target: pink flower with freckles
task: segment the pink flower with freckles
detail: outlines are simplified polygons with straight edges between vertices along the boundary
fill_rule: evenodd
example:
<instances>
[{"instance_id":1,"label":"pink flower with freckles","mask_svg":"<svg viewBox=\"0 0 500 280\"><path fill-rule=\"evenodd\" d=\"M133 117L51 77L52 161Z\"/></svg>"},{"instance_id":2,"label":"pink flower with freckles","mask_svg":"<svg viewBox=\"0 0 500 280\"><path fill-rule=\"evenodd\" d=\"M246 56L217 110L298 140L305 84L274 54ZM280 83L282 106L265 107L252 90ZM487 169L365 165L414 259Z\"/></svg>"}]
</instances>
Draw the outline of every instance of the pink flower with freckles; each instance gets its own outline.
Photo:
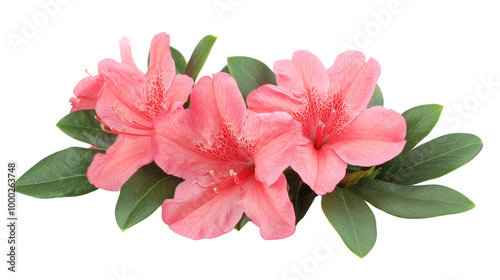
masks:
<instances>
[{"instance_id":1,"label":"pink flower with freckles","mask_svg":"<svg viewBox=\"0 0 500 280\"><path fill-rule=\"evenodd\" d=\"M70 98L70 102L72 107L70 112L81 110L86 110L95 109L96 104L99 94L104 83L104 77L100 74L94 76L90 76L83 79L75 86L73 92L76 97ZM128 38L124 37L120 39L120 51L122 62L130 65L136 67L136 65L133 59L131 52L130 42Z\"/></svg>"},{"instance_id":2,"label":"pink flower with freckles","mask_svg":"<svg viewBox=\"0 0 500 280\"><path fill-rule=\"evenodd\" d=\"M181 108L165 113L155 121L155 131L153 135L153 149L155 161L165 172L186 179L177 188L173 199L168 199L162 204L164 222L175 232L192 239L213 238L233 230L244 212L253 223L260 227L261 236L265 239L276 239L288 237L295 231L295 216L293 206L288 196L287 185L283 172L290 164L296 145L296 140L300 133L300 124L292 119L291 115L281 112L259 114L247 111L243 98L234 79L226 73L217 73L211 78L207 76L200 79L193 90L191 97L192 109L185 110Z\"/></svg>"},{"instance_id":3,"label":"pink flower with freckles","mask_svg":"<svg viewBox=\"0 0 500 280\"><path fill-rule=\"evenodd\" d=\"M293 54L292 60L283 60L275 62L274 69L278 86L264 85L251 92L247 99L249 109L259 113L280 111L287 112L302 124L302 134L291 166L300 176L317 194L321 195L331 192L345 175L347 164L367 167L381 164L395 157L401 152L405 145L406 123L403 117L397 112L378 106L366 108L372 97L380 72L380 65L373 59L366 60L364 55L357 51L348 51L339 55L332 66L327 71L316 56L306 51L298 51Z\"/></svg>"},{"instance_id":4,"label":"pink flower with freckles","mask_svg":"<svg viewBox=\"0 0 500 280\"><path fill-rule=\"evenodd\" d=\"M120 190L122 185L142 166L152 162L153 156L150 151L151 136L153 129L153 122L160 113L182 107L187 100L193 86L193 80L185 75L176 74L175 65L169 49L170 37L165 33L160 33L152 39L150 53L150 65L146 74L142 73L135 65L129 51L125 53L124 63L119 63L110 59L105 59L99 63L99 72L104 81L103 85L96 103L95 110L104 130L118 135L113 145L108 148L105 154L97 154L88 169L87 174L90 183L99 188L114 191Z\"/></svg>"}]
</instances>

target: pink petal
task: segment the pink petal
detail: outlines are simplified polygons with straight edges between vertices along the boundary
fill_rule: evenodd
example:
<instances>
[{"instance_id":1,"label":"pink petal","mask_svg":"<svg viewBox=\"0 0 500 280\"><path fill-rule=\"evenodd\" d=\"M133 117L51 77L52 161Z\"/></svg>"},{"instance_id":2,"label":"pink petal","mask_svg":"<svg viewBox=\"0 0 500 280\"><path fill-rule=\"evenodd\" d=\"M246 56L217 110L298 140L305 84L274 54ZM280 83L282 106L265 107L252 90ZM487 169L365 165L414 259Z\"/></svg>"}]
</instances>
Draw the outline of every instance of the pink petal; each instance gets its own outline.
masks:
<instances>
[{"instance_id":1,"label":"pink petal","mask_svg":"<svg viewBox=\"0 0 500 280\"><path fill-rule=\"evenodd\" d=\"M170 36L165 33L158 33L153 39L151 43L149 68L146 74L148 92L156 92L159 88L163 89L167 89L171 86L175 76L176 76L175 63L171 55L170 48Z\"/></svg>"},{"instance_id":2,"label":"pink petal","mask_svg":"<svg viewBox=\"0 0 500 280\"><path fill-rule=\"evenodd\" d=\"M364 54L358 51L346 51L337 57L332 67L328 69L328 74L331 82L329 92L330 97L339 100L346 106L346 112L348 115L348 120L351 120L366 108L374 92L381 70L377 61L371 58L366 63Z\"/></svg>"},{"instance_id":3,"label":"pink petal","mask_svg":"<svg viewBox=\"0 0 500 280\"><path fill-rule=\"evenodd\" d=\"M245 121L247 113L246 106L235 80L227 73L220 72L213 75L213 79L207 76L201 78L196 84L191 95L191 105L193 109L194 118L196 118L205 134L205 137L216 134L220 131L223 124L231 124L234 134L238 135Z\"/></svg>"},{"instance_id":4,"label":"pink petal","mask_svg":"<svg viewBox=\"0 0 500 280\"><path fill-rule=\"evenodd\" d=\"M71 112L82 110L86 110L95 109L96 104L99 94L104 83L104 79L100 74L95 76L91 76L84 78L78 82L73 91L73 92L76 97L72 97L70 100L72 107Z\"/></svg>"},{"instance_id":5,"label":"pink petal","mask_svg":"<svg viewBox=\"0 0 500 280\"><path fill-rule=\"evenodd\" d=\"M291 166L300 176L303 181L313 190L319 195L323 195L332 191L333 191L337 184L342 180L346 173L347 163L342 160L330 147L324 145L318 150L316 150L311 141L307 144L298 146Z\"/></svg>"},{"instance_id":6,"label":"pink petal","mask_svg":"<svg viewBox=\"0 0 500 280\"><path fill-rule=\"evenodd\" d=\"M301 125L288 114L283 112L277 112L273 113L268 113L264 114L250 113L248 118L243 128L245 139L254 142L255 153L252 158L255 164L255 175L258 180L269 185L273 184L287 167L289 166L293 158L295 149L297 144L297 140L301 133Z\"/></svg>"},{"instance_id":7,"label":"pink petal","mask_svg":"<svg viewBox=\"0 0 500 280\"><path fill-rule=\"evenodd\" d=\"M260 233L263 238L268 240L285 238L291 236L295 230L295 215L293 206L288 196L287 187L285 176L281 174L276 182L271 185L267 185L258 181L252 177L244 184L245 195L242 204L245 213L253 223L260 227Z\"/></svg>"},{"instance_id":8,"label":"pink petal","mask_svg":"<svg viewBox=\"0 0 500 280\"><path fill-rule=\"evenodd\" d=\"M200 119L196 118L192 109L183 110L182 105L170 111L162 114L154 121L154 129L152 137L152 151L156 163L167 173L190 180L199 180L199 176L207 176L210 170L226 170L228 173L230 169L238 170L242 163L239 161L224 160L210 155L203 147L210 146L206 139L200 135Z\"/></svg>"},{"instance_id":9,"label":"pink petal","mask_svg":"<svg viewBox=\"0 0 500 280\"><path fill-rule=\"evenodd\" d=\"M120 190L123 184L141 167L152 162L153 158L148 152L150 137L135 137L119 135L112 146L107 149L106 154L97 154L88 169L87 174L90 183L99 188L112 191L116 191Z\"/></svg>"},{"instance_id":10,"label":"pink petal","mask_svg":"<svg viewBox=\"0 0 500 280\"><path fill-rule=\"evenodd\" d=\"M166 95L164 105L165 103L166 110L170 110L174 104L178 102L182 102L183 104L187 101L190 94L193 88L194 83L192 78L186 75L177 74L174 78L171 86L168 90Z\"/></svg>"},{"instance_id":11,"label":"pink petal","mask_svg":"<svg viewBox=\"0 0 500 280\"><path fill-rule=\"evenodd\" d=\"M247 100L248 108L253 111L259 113L265 113L270 112L281 111L286 112L292 115L300 110L306 104L301 99L294 97L293 93L281 87L278 87L274 85L267 84L260 87L254 90L247 95Z\"/></svg>"},{"instance_id":12,"label":"pink petal","mask_svg":"<svg viewBox=\"0 0 500 280\"><path fill-rule=\"evenodd\" d=\"M145 75L133 66L117 62L109 59L105 59L99 63L99 70L106 81L102 89L101 96L97 102L96 109L97 114L102 121L109 127L121 132L140 134L144 134L144 131L132 128L128 123L135 122L146 127L151 127L151 122L138 112L138 106L146 101L145 90Z\"/></svg>"},{"instance_id":13,"label":"pink petal","mask_svg":"<svg viewBox=\"0 0 500 280\"><path fill-rule=\"evenodd\" d=\"M395 111L386 109L380 106L375 106L360 113L345 129L344 133L332 137L325 145L331 145L337 154L345 161L350 164L361 166L370 166L382 164L398 155L403 149L406 142L404 140L406 133L406 123L403 117Z\"/></svg>"},{"instance_id":14,"label":"pink petal","mask_svg":"<svg viewBox=\"0 0 500 280\"><path fill-rule=\"evenodd\" d=\"M128 64L137 68L137 67L134 60L132 55L131 48L130 40L126 37L122 37L120 40L120 51L122 62Z\"/></svg>"},{"instance_id":15,"label":"pink petal","mask_svg":"<svg viewBox=\"0 0 500 280\"><path fill-rule=\"evenodd\" d=\"M217 193L210 189L205 189L194 185L192 181L185 181L177 186L174 198L165 200L162 206L162 213L163 221L170 226L173 231L179 234L196 240L204 238L215 238L232 230L243 214L243 210L239 205L242 195L242 189L238 187L234 187Z\"/></svg>"},{"instance_id":16,"label":"pink petal","mask_svg":"<svg viewBox=\"0 0 500 280\"><path fill-rule=\"evenodd\" d=\"M276 61L274 65L274 73L275 71L278 86L291 91L298 97L304 94L310 93L323 95L326 97L329 85L329 79L324 66L318 58L310 52L304 51L297 51L293 54L292 61L286 60Z\"/></svg>"}]
</instances>

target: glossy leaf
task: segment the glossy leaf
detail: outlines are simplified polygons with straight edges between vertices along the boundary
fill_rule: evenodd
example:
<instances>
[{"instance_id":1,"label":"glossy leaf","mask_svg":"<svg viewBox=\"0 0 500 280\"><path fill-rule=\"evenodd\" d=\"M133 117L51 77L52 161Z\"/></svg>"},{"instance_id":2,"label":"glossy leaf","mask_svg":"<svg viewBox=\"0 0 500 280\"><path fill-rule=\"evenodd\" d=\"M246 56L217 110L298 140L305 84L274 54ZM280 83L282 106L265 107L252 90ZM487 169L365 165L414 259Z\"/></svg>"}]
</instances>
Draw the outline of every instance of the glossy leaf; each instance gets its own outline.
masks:
<instances>
[{"instance_id":1,"label":"glossy leaf","mask_svg":"<svg viewBox=\"0 0 500 280\"><path fill-rule=\"evenodd\" d=\"M183 55L176 49L172 47L170 47L171 55L174 60L176 69L176 72L182 74L184 73L186 66L186 61Z\"/></svg>"},{"instance_id":2,"label":"glossy leaf","mask_svg":"<svg viewBox=\"0 0 500 280\"><path fill-rule=\"evenodd\" d=\"M75 139L103 149L106 149L113 144L116 138L116 135L105 132L101 127L101 123L95 119L96 114L94 110L79 110L81 111L76 111L69 114L64 117L56 124L58 128L66 134Z\"/></svg>"},{"instance_id":3,"label":"glossy leaf","mask_svg":"<svg viewBox=\"0 0 500 280\"><path fill-rule=\"evenodd\" d=\"M228 64L227 64L231 74L236 81L241 92L245 100L249 93L260 86L266 84L276 84L276 77L274 73L268 66L261 62L255 59L247 57L239 56L229 57L227 60Z\"/></svg>"},{"instance_id":4,"label":"glossy leaf","mask_svg":"<svg viewBox=\"0 0 500 280\"><path fill-rule=\"evenodd\" d=\"M27 171L17 180L15 188L16 192L38 198L46 198L69 197L83 195L96 190L94 186L89 183L86 175L88 167L99 150L73 147L55 153L43 159Z\"/></svg>"},{"instance_id":5,"label":"glossy leaf","mask_svg":"<svg viewBox=\"0 0 500 280\"><path fill-rule=\"evenodd\" d=\"M408 110L402 114L405 119L407 126L407 133L405 139L407 142L404 149L400 155L404 155L410 151L423 139L429 134L434 127L438 121L443 108L443 106L435 104L430 104L428 105L423 105L412 108Z\"/></svg>"},{"instance_id":6,"label":"glossy leaf","mask_svg":"<svg viewBox=\"0 0 500 280\"><path fill-rule=\"evenodd\" d=\"M349 190L365 200L375 207L392 215L403 218L427 218L464 212L469 210L475 207L474 203L462 194L454 190L444 186L438 185L427 185L415 186L399 185L377 180L361 179L357 184L350 187Z\"/></svg>"},{"instance_id":7,"label":"glossy leaf","mask_svg":"<svg viewBox=\"0 0 500 280\"><path fill-rule=\"evenodd\" d=\"M327 194L322 197L322 209L329 221L335 229L349 249L358 256L362 258L368 254L375 244L377 236L376 221L374 216L371 210L364 200L354 194L347 188L342 188L338 187L332 192Z\"/></svg>"},{"instance_id":8,"label":"glossy leaf","mask_svg":"<svg viewBox=\"0 0 500 280\"><path fill-rule=\"evenodd\" d=\"M198 43L193 52L185 68L185 74L191 77L195 82L197 78L207 59L215 42L217 37L211 35L207 35Z\"/></svg>"},{"instance_id":9,"label":"glossy leaf","mask_svg":"<svg viewBox=\"0 0 500 280\"><path fill-rule=\"evenodd\" d=\"M299 175L293 170L290 168L284 171L288 186L289 192L289 196L294 208L296 219L296 225L304 217L317 195L309 186L303 183Z\"/></svg>"},{"instance_id":10,"label":"glossy leaf","mask_svg":"<svg viewBox=\"0 0 500 280\"><path fill-rule=\"evenodd\" d=\"M423 144L401 157L395 159L384 165L384 169L381 169L381 180L404 185L411 185L440 177L456 169L472 160L482 149L482 140L475 135L458 133L445 135Z\"/></svg>"},{"instance_id":11,"label":"glossy leaf","mask_svg":"<svg viewBox=\"0 0 500 280\"><path fill-rule=\"evenodd\" d=\"M141 168L122 186L115 210L115 216L118 225L123 231L145 219L161 206L165 199L173 198L177 185L184 180L167 174L153 163Z\"/></svg>"},{"instance_id":12,"label":"glossy leaf","mask_svg":"<svg viewBox=\"0 0 500 280\"><path fill-rule=\"evenodd\" d=\"M367 108L369 108L375 106L382 106L384 105L384 101L381 89L380 88L377 84L373 95L372 98L367 106Z\"/></svg>"}]
</instances>

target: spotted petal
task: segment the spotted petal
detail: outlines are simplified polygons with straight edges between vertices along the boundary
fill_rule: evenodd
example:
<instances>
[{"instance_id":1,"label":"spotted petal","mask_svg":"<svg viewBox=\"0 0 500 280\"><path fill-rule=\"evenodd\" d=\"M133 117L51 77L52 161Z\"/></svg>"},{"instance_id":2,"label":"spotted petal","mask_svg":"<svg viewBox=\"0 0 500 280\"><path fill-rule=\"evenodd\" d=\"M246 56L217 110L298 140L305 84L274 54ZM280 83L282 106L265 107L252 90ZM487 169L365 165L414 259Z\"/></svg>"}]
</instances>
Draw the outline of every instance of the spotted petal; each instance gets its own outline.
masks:
<instances>
[{"instance_id":1,"label":"spotted petal","mask_svg":"<svg viewBox=\"0 0 500 280\"><path fill-rule=\"evenodd\" d=\"M380 66L377 61L371 58L367 62L364 54L358 51L346 51L337 57L332 67L327 70L330 81L329 95L332 100L334 98L345 106L345 111L348 121L353 120L361 111L365 109L372 97L381 71Z\"/></svg>"}]
</instances>

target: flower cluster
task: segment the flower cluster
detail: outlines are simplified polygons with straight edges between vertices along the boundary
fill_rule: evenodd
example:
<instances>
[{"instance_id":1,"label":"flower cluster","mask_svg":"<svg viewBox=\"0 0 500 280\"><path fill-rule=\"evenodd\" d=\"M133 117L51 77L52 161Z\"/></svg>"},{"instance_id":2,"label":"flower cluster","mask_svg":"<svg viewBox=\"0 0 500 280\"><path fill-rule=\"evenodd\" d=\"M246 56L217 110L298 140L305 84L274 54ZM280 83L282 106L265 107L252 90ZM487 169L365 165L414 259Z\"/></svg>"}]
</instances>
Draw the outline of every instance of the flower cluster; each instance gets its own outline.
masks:
<instances>
[{"instance_id":1,"label":"flower cluster","mask_svg":"<svg viewBox=\"0 0 500 280\"><path fill-rule=\"evenodd\" d=\"M474 204L462 194L441 185L414 185L447 174L474 158L482 147L481 139L465 133L446 135L414 148L432 129L439 118L442 107L434 104L415 107L401 114L383 107L383 97L377 83L381 70L377 60L367 59L360 51L348 51L340 54L328 69L311 53L303 50L294 52L291 60L277 60L272 70L258 60L245 57L228 57L228 65L214 75L197 78L215 40L213 36L204 37L187 63L181 53L170 46L170 36L161 32L152 39L146 74L139 70L132 56L130 41L125 37L120 40L121 63L110 59L103 59L98 65L98 74L84 78L76 85L70 113L57 124L60 129L72 137L92 145L91 149L69 148L49 156L41 161L19 179L16 188L18 192L41 198L65 197L85 194L97 189L121 192L116 209L117 224L124 230L146 218L161 205L163 221L176 233L194 239L214 238L235 229L240 229L249 221L258 226L263 239L279 239L291 236L316 197L322 195L322 208L329 221L352 251L362 258L370 251L376 240L375 218L366 202L390 214L405 218L425 218L463 212L473 208ZM59 171L61 163L67 167Z\"/></svg>"},{"instance_id":2,"label":"flower cluster","mask_svg":"<svg viewBox=\"0 0 500 280\"><path fill-rule=\"evenodd\" d=\"M276 61L274 68L278 85L266 84L252 91L247 98L248 108L234 78L223 72L201 78L193 87L193 80L186 75L176 74L174 61L169 50L169 35L162 33L155 36L152 42L149 69L144 75L135 64L131 54L129 39L120 40L122 64L107 58L99 63L99 75L83 79L76 88L72 111L83 109L95 109L99 120L106 132L119 134L115 142L105 153L96 155L87 172L90 183L99 188L116 191L142 166L155 161L165 172L186 180L176 188L174 198L163 202L163 220L173 231L193 239L212 238L231 231L245 213L250 220L260 228L262 237L266 239L288 238L295 230L295 216L293 206L288 196L286 180L283 171L290 166L299 174L302 180L320 195L332 192L345 175L348 164L368 167L384 163L398 155L405 145L406 124L404 118L396 112L379 106L365 109L372 97L380 71L379 63L372 59L367 61L361 52L351 51L341 54L327 71L315 55L305 51L295 51L292 60ZM190 95L191 109L182 107Z\"/></svg>"}]
</instances>

